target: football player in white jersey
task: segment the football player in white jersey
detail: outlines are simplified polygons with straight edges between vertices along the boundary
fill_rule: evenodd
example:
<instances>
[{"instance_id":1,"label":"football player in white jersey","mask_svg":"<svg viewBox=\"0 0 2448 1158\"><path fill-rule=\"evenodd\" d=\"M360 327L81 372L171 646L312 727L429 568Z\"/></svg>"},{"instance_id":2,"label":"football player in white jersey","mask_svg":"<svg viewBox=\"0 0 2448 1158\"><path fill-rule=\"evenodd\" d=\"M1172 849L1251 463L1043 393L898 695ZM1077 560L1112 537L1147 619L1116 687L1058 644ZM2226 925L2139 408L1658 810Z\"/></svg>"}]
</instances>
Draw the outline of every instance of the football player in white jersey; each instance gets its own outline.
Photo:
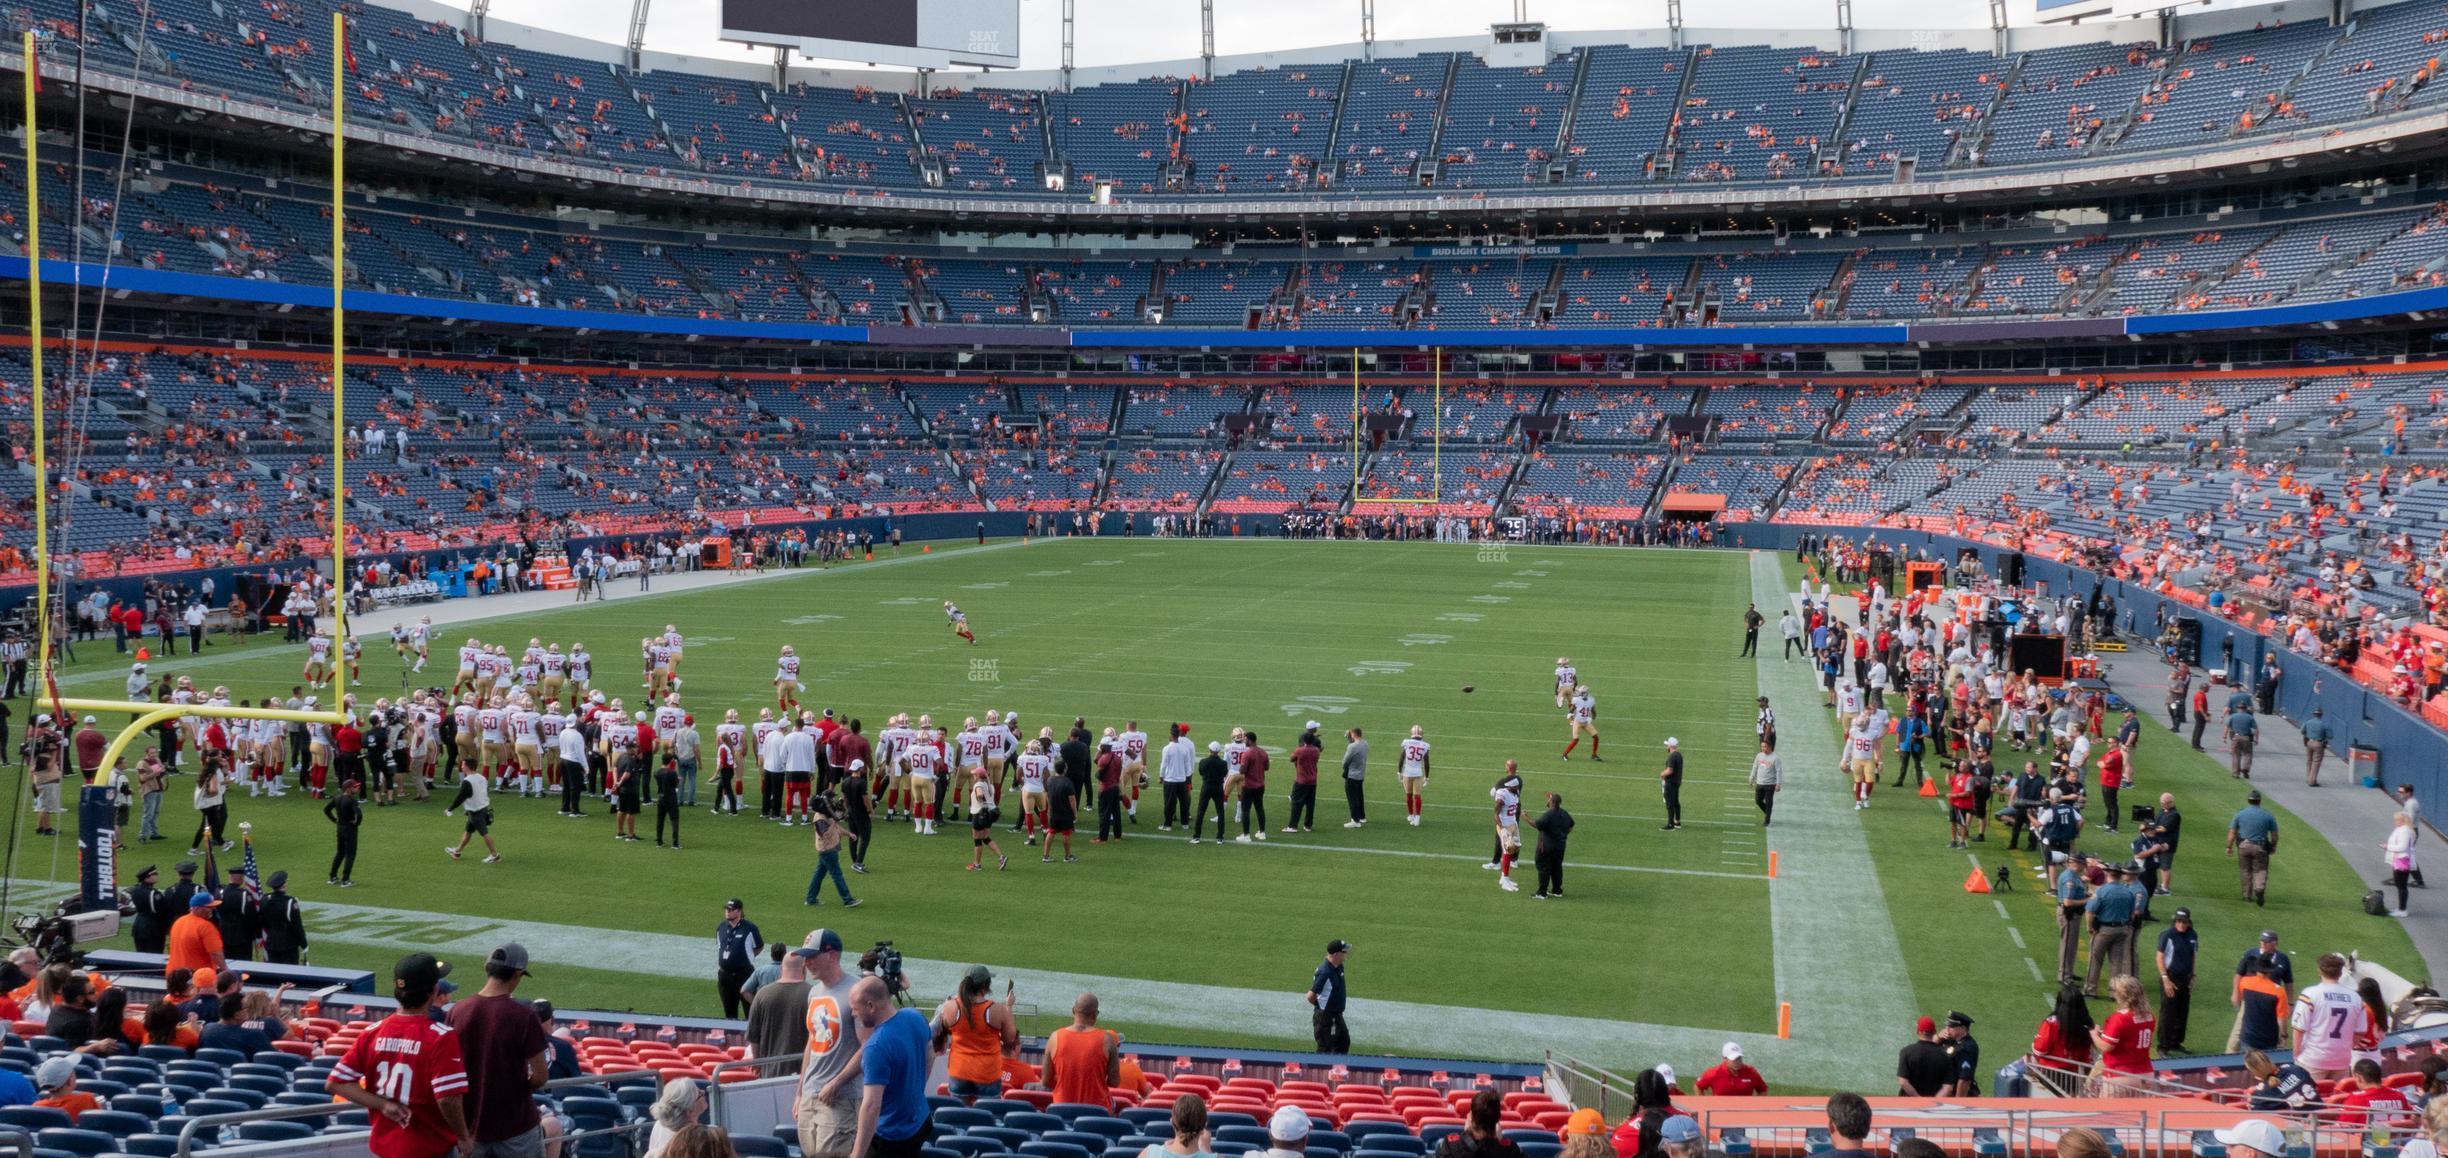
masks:
<instances>
[{"instance_id":1,"label":"football player in white jersey","mask_svg":"<svg viewBox=\"0 0 2448 1158\"><path fill-rule=\"evenodd\" d=\"M780 763L772 757L774 749L769 741L781 729L774 717L774 708L760 709L759 718L750 728L751 750L757 755L760 775L760 818L774 820L781 819L782 780Z\"/></svg>"},{"instance_id":2,"label":"football player in white jersey","mask_svg":"<svg viewBox=\"0 0 2448 1158\"><path fill-rule=\"evenodd\" d=\"M680 703L680 697L675 693L664 697L663 703L655 709L652 720L656 735L655 754L658 759L672 750L672 735L680 729L687 717L687 713Z\"/></svg>"},{"instance_id":3,"label":"football player in white jersey","mask_svg":"<svg viewBox=\"0 0 2448 1158\"><path fill-rule=\"evenodd\" d=\"M363 646L362 641L353 636L341 641L341 654L349 685L356 686L361 685L360 669Z\"/></svg>"},{"instance_id":4,"label":"football player in white jersey","mask_svg":"<svg viewBox=\"0 0 2448 1158\"><path fill-rule=\"evenodd\" d=\"M1576 685L1573 690L1567 715L1569 741L1561 756L1568 761L1570 754L1578 744L1581 737L1586 734L1590 741L1590 760L1603 762L1603 758L1599 753L1600 736L1594 722L1595 718L1594 697L1586 686Z\"/></svg>"},{"instance_id":5,"label":"football player in white jersey","mask_svg":"<svg viewBox=\"0 0 2448 1158\"><path fill-rule=\"evenodd\" d=\"M715 729L714 783L716 792L712 813L737 816L739 807L741 757L747 742L747 730L736 709L729 709Z\"/></svg>"},{"instance_id":6,"label":"football player in white jersey","mask_svg":"<svg viewBox=\"0 0 2448 1158\"><path fill-rule=\"evenodd\" d=\"M573 642L567 658L567 667L569 687L573 702L586 696L591 690L591 674L592 658L582 642Z\"/></svg>"},{"instance_id":7,"label":"football player in white jersey","mask_svg":"<svg viewBox=\"0 0 2448 1158\"><path fill-rule=\"evenodd\" d=\"M950 601L946 600L942 605L949 621L949 625L953 632L975 645L977 640L968 623L967 616Z\"/></svg>"},{"instance_id":8,"label":"football player in white jersey","mask_svg":"<svg viewBox=\"0 0 2448 1158\"><path fill-rule=\"evenodd\" d=\"M1515 761L1507 759L1503 775L1490 791L1494 804L1494 820L1499 858L1496 863L1501 890L1516 893L1519 887L1510 876L1510 871L1518 856L1521 844L1519 827L1522 785Z\"/></svg>"},{"instance_id":9,"label":"football player in white jersey","mask_svg":"<svg viewBox=\"0 0 2448 1158\"><path fill-rule=\"evenodd\" d=\"M915 832L924 835L935 834L934 801L938 778L943 766L944 756L940 736L922 719L922 725L904 755L904 763L908 770L910 807Z\"/></svg>"},{"instance_id":10,"label":"football player in white jersey","mask_svg":"<svg viewBox=\"0 0 2448 1158\"><path fill-rule=\"evenodd\" d=\"M1555 706L1559 709L1566 708L1570 694L1577 685L1577 670L1568 658L1559 656L1554 673Z\"/></svg>"},{"instance_id":11,"label":"football player in white jersey","mask_svg":"<svg viewBox=\"0 0 2448 1158\"><path fill-rule=\"evenodd\" d=\"M449 693L454 697L458 696L464 688L472 684L475 678L477 660L483 650L477 639L470 637L459 650L459 662L458 671Z\"/></svg>"},{"instance_id":12,"label":"football player in white jersey","mask_svg":"<svg viewBox=\"0 0 2448 1158\"><path fill-rule=\"evenodd\" d=\"M650 698L661 698L676 686L675 664L677 649L665 643L661 637L651 637L646 646L650 671L648 677Z\"/></svg>"},{"instance_id":13,"label":"football player in white jersey","mask_svg":"<svg viewBox=\"0 0 2448 1158\"><path fill-rule=\"evenodd\" d=\"M395 622L389 631L390 642L394 648L395 655L403 664L407 663L410 652L408 631L404 624Z\"/></svg>"},{"instance_id":14,"label":"football player in white jersey","mask_svg":"<svg viewBox=\"0 0 2448 1158\"><path fill-rule=\"evenodd\" d=\"M480 745L479 771L489 782L500 783L509 759L506 724L507 713L502 698L497 696L489 699L474 713Z\"/></svg>"},{"instance_id":15,"label":"football player in white jersey","mask_svg":"<svg viewBox=\"0 0 2448 1158\"><path fill-rule=\"evenodd\" d=\"M326 630L319 629L308 641L309 654L302 670L302 678L309 687L324 688L332 675L333 640Z\"/></svg>"},{"instance_id":16,"label":"football player in white jersey","mask_svg":"<svg viewBox=\"0 0 2448 1158\"><path fill-rule=\"evenodd\" d=\"M776 692L776 711L788 713L800 706L798 696L805 689L800 679L801 661L792 646L785 644L780 649L774 681Z\"/></svg>"},{"instance_id":17,"label":"football player in white jersey","mask_svg":"<svg viewBox=\"0 0 2448 1158\"><path fill-rule=\"evenodd\" d=\"M1048 822L1049 801L1045 784L1053 769L1053 758L1047 754L1043 740L1031 740L1017 759L1023 830L1027 835L1024 843L1035 845L1038 832L1044 829Z\"/></svg>"},{"instance_id":18,"label":"football player in white jersey","mask_svg":"<svg viewBox=\"0 0 2448 1158\"><path fill-rule=\"evenodd\" d=\"M1139 797L1148 780L1146 768L1147 735L1136 720L1129 720L1125 729L1116 738L1116 746L1123 762L1122 778L1126 793L1126 813L1132 823L1136 823L1136 808Z\"/></svg>"},{"instance_id":19,"label":"football player in white jersey","mask_svg":"<svg viewBox=\"0 0 2448 1158\"><path fill-rule=\"evenodd\" d=\"M421 617L419 622L410 629L410 641L416 660L413 671L418 672L423 671L428 659L431 637L433 633L430 615Z\"/></svg>"},{"instance_id":20,"label":"football player in white jersey","mask_svg":"<svg viewBox=\"0 0 2448 1158\"><path fill-rule=\"evenodd\" d=\"M539 689L543 700L556 703L563 700L568 670L568 657L561 652L558 642L547 646L539 662L540 670Z\"/></svg>"},{"instance_id":21,"label":"football player in white jersey","mask_svg":"<svg viewBox=\"0 0 2448 1158\"><path fill-rule=\"evenodd\" d=\"M1244 808L1239 802L1243 779L1242 762L1248 748L1246 728L1235 726L1221 752L1227 768L1223 791L1226 800L1234 802L1236 822L1241 821Z\"/></svg>"},{"instance_id":22,"label":"football player in white jersey","mask_svg":"<svg viewBox=\"0 0 2448 1158\"><path fill-rule=\"evenodd\" d=\"M1399 747L1399 777L1403 786L1408 825L1421 826L1424 805L1423 790L1431 771L1431 743L1424 738L1424 727L1415 724Z\"/></svg>"},{"instance_id":23,"label":"football player in white jersey","mask_svg":"<svg viewBox=\"0 0 2448 1158\"><path fill-rule=\"evenodd\" d=\"M989 775L997 808L1004 790L1005 774L1016 747L1016 738L1006 726L1000 713L995 710L988 710L980 733L985 743L984 766Z\"/></svg>"}]
</instances>

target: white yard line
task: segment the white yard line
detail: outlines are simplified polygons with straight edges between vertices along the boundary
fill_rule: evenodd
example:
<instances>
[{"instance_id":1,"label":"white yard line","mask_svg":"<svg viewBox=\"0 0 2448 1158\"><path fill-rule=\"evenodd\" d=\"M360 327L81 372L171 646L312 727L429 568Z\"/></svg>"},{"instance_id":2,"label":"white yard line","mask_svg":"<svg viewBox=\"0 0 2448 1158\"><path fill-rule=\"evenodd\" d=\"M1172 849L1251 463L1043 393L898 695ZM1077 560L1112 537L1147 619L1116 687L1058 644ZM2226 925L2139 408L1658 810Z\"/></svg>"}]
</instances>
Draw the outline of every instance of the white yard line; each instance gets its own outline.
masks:
<instances>
[{"instance_id":1,"label":"white yard line","mask_svg":"<svg viewBox=\"0 0 2448 1158\"><path fill-rule=\"evenodd\" d=\"M1860 1053L1861 1044L1894 1040L1911 1024L1910 986L1895 983L1903 968L1900 945L1860 819L1836 778L1837 750L1832 722L1821 708L1811 673L1775 659L1764 647L1757 658L1759 691L1778 709L1779 741L1787 791L1779 793L1773 825L1764 830L1781 863L1770 893L1777 996L1792 1005L1795 1037L1830 1047L1780 1075L1788 1083L1831 1088L1867 1088L1876 1065ZM1765 611L1795 606L1795 595L1785 590L1777 555L1761 551L1750 559L1755 601Z\"/></svg>"}]
</instances>

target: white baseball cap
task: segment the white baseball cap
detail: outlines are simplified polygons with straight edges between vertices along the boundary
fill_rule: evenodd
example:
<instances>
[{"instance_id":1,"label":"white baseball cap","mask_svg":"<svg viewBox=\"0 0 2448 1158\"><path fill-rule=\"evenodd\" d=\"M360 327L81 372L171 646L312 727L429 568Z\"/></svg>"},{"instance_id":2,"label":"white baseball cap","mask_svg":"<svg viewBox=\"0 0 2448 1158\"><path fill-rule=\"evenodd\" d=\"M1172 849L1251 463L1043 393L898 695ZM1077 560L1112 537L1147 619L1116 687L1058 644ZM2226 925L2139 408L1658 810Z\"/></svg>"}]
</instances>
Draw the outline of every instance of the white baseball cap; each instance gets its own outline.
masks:
<instances>
[{"instance_id":1,"label":"white baseball cap","mask_svg":"<svg viewBox=\"0 0 2448 1158\"><path fill-rule=\"evenodd\" d=\"M1670 736L1663 741L1665 747L1679 747L1679 741L1676 737Z\"/></svg>"},{"instance_id":2,"label":"white baseball cap","mask_svg":"<svg viewBox=\"0 0 2448 1158\"><path fill-rule=\"evenodd\" d=\"M2221 1144L2231 1147L2240 1146L2274 1158L2284 1155L2287 1149L2284 1137L2279 1128L2266 1119L2253 1118L2240 1121L2233 1128L2214 1131L2214 1136Z\"/></svg>"},{"instance_id":3,"label":"white baseball cap","mask_svg":"<svg viewBox=\"0 0 2448 1158\"><path fill-rule=\"evenodd\" d=\"M1676 1084L1676 1076L1670 1064L1661 1063L1653 1068L1663 1079L1670 1088Z\"/></svg>"},{"instance_id":4,"label":"white baseball cap","mask_svg":"<svg viewBox=\"0 0 2448 1158\"><path fill-rule=\"evenodd\" d=\"M1728 1041L1721 1047L1721 1058L1730 1061L1742 1058L1745 1054L1740 1044L1733 1041Z\"/></svg>"},{"instance_id":5,"label":"white baseball cap","mask_svg":"<svg viewBox=\"0 0 2448 1158\"><path fill-rule=\"evenodd\" d=\"M1212 753L1216 753L1220 752L1222 746L1220 742L1216 741L1211 741L1208 746L1208 751Z\"/></svg>"},{"instance_id":6,"label":"white baseball cap","mask_svg":"<svg viewBox=\"0 0 2448 1158\"><path fill-rule=\"evenodd\" d=\"M853 772L865 770L867 766L866 761L855 759L849 765L848 770Z\"/></svg>"},{"instance_id":7,"label":"white baseball cap","mask_svg":"<svg viewBox=\"0 0 2448 1158\"><path fill-rule=\"evenodd\" d=\"M1268 1132L1272 1139L1289 1142L1306 1140L1311 1128L1311 1122L1307 1114L1297 1106L1286 1105L1277 1109L1269 1121Z\"/></svg>"},{"instance_id":8,"label":"white baseball cap","mask_svg":"<svg viewBox=\"0 0 2448 1158\"><path fill-rule=\"evenodd\" d=\"M1320 722L1315 720L1308 720L1305 725L1307 730L1315 730L1321 727Z\"/></svg>"}]
</instances>

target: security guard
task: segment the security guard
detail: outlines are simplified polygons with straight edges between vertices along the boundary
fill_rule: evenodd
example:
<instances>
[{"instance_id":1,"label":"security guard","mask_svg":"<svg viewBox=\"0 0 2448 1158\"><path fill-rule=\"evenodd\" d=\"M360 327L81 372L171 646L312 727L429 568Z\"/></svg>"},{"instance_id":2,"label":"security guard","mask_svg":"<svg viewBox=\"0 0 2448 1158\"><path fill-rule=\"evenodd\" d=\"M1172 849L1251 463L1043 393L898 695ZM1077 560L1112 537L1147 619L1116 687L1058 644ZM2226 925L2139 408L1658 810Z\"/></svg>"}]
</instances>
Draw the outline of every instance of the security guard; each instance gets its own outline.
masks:
<instances>
[{"instance_id":1,"label":"security guard","mask_svg":"<svg viewBox=\"0 0 2448 1158\"><path fill-rule=\"evenodd\" d=\"M2094 892L2085 909L2092 936L2091 952L2084 990L2086 996L2098 996L2098 984L2102 967L2110 967L2110 978L2135 973L2133 935L2140 902L2132 882L2134 871L2130 864L2118 863L2107 866L2112 879Z\"/></svg>"},{"instance_id":2,"label":"security guard","mask_svg":"<svg viewBox=\"0 0 2448 1158\"><path fill-rule=\"evenodd\" d=\"M2197 964L2199 936L2193 925L2189 908L2179 907L2173 912L2171 926L2160 934L2156 957L2161 980L2162 994L2157 1023L2157 1042L2162 1055L2188 1052L2184 1039L2189 1025L2189 1010Z\"/></svg>"},{"instance_id":3,"label":"security guard","mask_svg":"<svg viewBox=\"0 0 2448 1158\"><path fill-rule=\"evenodd\" d=\"M181 861L173 866L178 880L165 891L165 904L171 923L188 914L188 898L204 888L193 879L199 865L192 861Z\"/></svg>"},{"instance_id":4,"label":"security guard","mask_svg":"<svg viewBox=\"0 0 2448 1158\"><path fill-rule=\"evenodd\" d=\"M2056 880L2055 892L2058 902L2058 925L2060 936L2058 959L2058 979L2061 986L2074 983L2074 964L2078 953L2085 909L2092 897L2092 891L2084 874L2085 859L2079 853L2068 857Z\"/></svg>"},{"instance_id":5,"label":"security guard","mask_svg":"<svg viewBox=\"0 0 2448 1158\"><path fill-rule=\"evenodd\" d=\"M184 910L173 911L170 907L169 895L156 886L159 871L156 866L148 865L137 872L135 879L136 885L127 892L134 909L132 935L135 951L146 953L160 953L165 951L169 923Z\"/></svg>"},{"instance_id":6,"label":"security guard","mask_svg":"<svg viewBox=\"0 0 2448 1158\"><path fill-rule=\"evenodd\" d=\"M2262 807L2262 797L2257 789L2248 793L2246 806L2232 816L2226 842L2227 853L2238 861L2243 899L2265 906L2270 856L2277 846L2279 834L2276 818Z\"/></svg>"},{"instance_id":7,"label":"security guard","mask_svg":"<svg viewBox=\"0 0 2448 1158\"><path fill-rule=\"evenodd\" d=\"M1980 1047L1969 1031L1973 1020L1961 1011L1949 1011L1939 1043L1954 1066L1954 1084L1948 1096L1957 1097L1971 1097L1980 1095L1978 1079L1980 1062Z\"/></svg>"},{"instance_id":8,"label":"security guard","mask_svg":"<svg viewBox=\"0 0 2448 1158\"><path fill-rule=\"evenodd\" d=\"M289 877L285 871L275 871L265 880L270 892L261 901L260 919L265 945L265 959L272 963L295 965L300 963L302 954L309 944L303 921L301 904L284 890Z\"/></svg>"},{"instance_id":9,"label":"security guard","mask_svg":"<svg viewBox=\"0 0 2448 1158\"><path fill-rule=\"evenodd\" d=\"M2083 818L2077 802L2059 789L2051 788L2049 795L2049 805L2042 818L2038 833L2045 858L2052 860L2061 856L2071 861L2072 847L2083 827Z\"/></svg>"},{"instance_id":10,"label":"security guard","mask_svg":"<svg viewBox=\"0 0 2448 1158\"><path fill-rule=\"evenodd\" d=\"M758 926L745 919L742 902L739 898L731 898L725 904L723 921L717 925L717 987L728 1019L741 1016L744 1000L740 992L741 987L754 971L756 959L763 954L764 946Z\"/></svg>"}]
</instances>

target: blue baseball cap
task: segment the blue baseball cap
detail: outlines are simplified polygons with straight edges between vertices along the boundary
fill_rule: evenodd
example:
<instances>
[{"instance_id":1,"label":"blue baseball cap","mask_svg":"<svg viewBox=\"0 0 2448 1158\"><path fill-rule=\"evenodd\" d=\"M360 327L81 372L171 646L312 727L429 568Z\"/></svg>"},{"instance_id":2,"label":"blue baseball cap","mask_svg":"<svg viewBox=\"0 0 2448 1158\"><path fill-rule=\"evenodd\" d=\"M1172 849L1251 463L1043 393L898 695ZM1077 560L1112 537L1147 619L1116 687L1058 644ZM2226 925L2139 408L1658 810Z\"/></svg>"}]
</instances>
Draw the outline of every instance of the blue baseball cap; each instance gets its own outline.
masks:
<instances>
[{"instance_id":1,"label":"blue baseball cap","mask_svg":"<svg viewBox=\"0 0 2448 1158\"><path fill-rule=\"evenodd\" d=\"M1660 1127L1660 1141L1671 1143L1685 1143L1697 1141L1701 1135L1700 1127L1694 1118L1684 1115L1676 1115L1667 1119Z\"/></svg>"},{"instance_id":2,"label":"blue baseball cap","mask_svg":"<svg viewBox=\"0 0 2448 1158\"><path fill-rule=\"evenodd\" d=\"M191 895L188 903L189 909L206 908L216 906L220 901L208 892L200 892Z\"/></svg>"}]
</instances>

